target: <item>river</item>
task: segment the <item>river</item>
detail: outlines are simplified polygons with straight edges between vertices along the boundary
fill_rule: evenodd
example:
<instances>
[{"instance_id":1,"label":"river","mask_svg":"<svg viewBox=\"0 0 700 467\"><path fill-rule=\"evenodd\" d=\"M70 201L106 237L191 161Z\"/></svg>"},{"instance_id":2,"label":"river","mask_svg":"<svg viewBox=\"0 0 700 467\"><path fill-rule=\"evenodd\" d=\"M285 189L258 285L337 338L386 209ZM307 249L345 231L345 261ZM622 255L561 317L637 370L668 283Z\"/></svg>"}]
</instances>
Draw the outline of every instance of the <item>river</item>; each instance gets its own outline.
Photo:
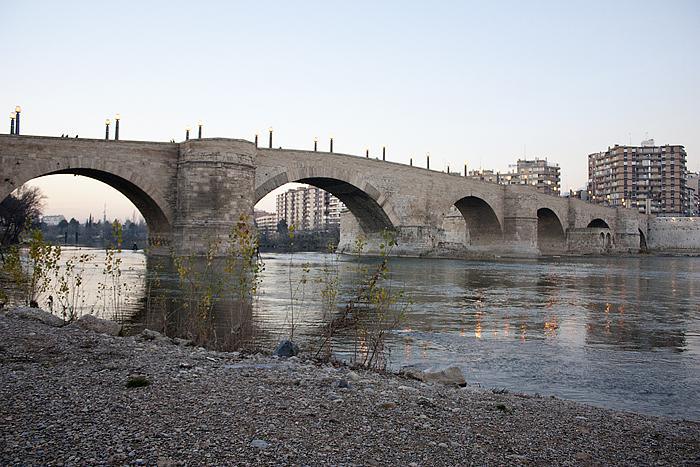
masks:
<instances>
[{"instance_id":1,"label":"river","mask_svg":"<svg viewBox=\"0 0 700 467\"><path fill-rule=\"evenodd\" d=\"M402 323L389 334L391 369L409 364L426 365L456 364L462 368L468 382L486 387L562 398L616 409L700 421L700 258L641 256L617 257L554 258L528 261L471 261L436 259L390 258L389 265L392 291L403 291L410 300ZM356 288L358 263L371 268L377 260L315 253L263 254L262 284L252 314L256 330L256 344L269 348L290 332L290 282L295 305L295 338L310 344L317 341L323 321L321 286L328 269L338 268L340 309ZM123 252L123 268L130 298L122 303L120 317L137 323L143 320L146 267L147 262L142 252ZM92 250L96 257L86 287L86 303L94 303L104 252ZM351 351L354 340L348 336L336 338L335 349L341 359ZM161 273L165 289L178 287L173 274ZM106 307L92 306L98 314ZM67 250L66 254L78 254L78 250Z\"/></svg>"}]
</instances>

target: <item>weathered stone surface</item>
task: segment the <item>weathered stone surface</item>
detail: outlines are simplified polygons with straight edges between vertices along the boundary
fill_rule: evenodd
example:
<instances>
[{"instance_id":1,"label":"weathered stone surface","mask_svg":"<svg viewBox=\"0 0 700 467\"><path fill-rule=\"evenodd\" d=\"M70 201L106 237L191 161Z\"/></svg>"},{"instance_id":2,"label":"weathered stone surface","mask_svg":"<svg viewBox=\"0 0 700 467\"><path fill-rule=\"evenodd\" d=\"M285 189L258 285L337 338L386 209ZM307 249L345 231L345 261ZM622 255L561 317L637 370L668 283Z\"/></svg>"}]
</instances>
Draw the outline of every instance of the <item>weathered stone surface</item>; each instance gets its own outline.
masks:
<instances>
[{"instance_id":1,"label":"weathered stone surface","mask_svg":"<svg viewBox=\"0 0 700 467\"><path fill-rule=\"evenodd\" d=\"M457 386L462 387L467 384L461 369L456 366L451 366L446 368L438 369L433 368L421 369L409 366L401 369L401 374L410 378L416 379L428 383L436 383L451 386Z\"/></svg>"},{"instance_id":2,"label":"weathered stone surface","mask_svg":"<svg viewBox=\"0 0 700 467\"><path fill-rule=\"evenodd\" d=\"M32 307L20 306L22 307L16 307L11 309L6 312L7 317L37 321L38 321L50 326L59 327L64 326L66 322L54 315L41 309Z\"/></svg>"},{"instance_id":3,"label":"weathered stone surface","mask_svg":"<svg viewBox=\"0 0 700 467\"><path fill-rule=\"evenodd\" d=\"M96 317L88 314L80 317L69 325L71 327L75 327L94 332L114 336L120 335L122 326L116 322Z\"/></svg>"},{"instance_id":4,"label":"weathered stone surface","mask_svg":"<svg viewBox=\"0 0 700 467\"><path fill-rule=\"evenodd\" d=\"M649 223L648 246L650 250L684 253L700 253L700 217L685 218L675 217L666 217L662 218L653 218Z\"/></svg>"}]
</instances>

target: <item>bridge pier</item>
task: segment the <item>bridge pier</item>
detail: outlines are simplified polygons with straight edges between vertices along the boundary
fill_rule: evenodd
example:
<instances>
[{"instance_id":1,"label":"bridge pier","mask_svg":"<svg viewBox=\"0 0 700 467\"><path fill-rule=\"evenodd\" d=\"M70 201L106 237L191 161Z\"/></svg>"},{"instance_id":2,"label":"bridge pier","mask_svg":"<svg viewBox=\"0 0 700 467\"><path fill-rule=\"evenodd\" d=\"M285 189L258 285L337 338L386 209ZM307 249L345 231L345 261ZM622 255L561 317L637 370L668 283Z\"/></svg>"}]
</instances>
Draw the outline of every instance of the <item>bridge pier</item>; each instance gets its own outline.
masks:
<instances>
[{"instance_id":1,"label":"bridge pier","mask_svg":"<svg viewBox=\"0 0 700 467\"><path fill-rule=\"evenodd\" d=\"M531 189L509 185L505 186L504 201L503 234L503 254L508 256L529 257L536 257L539 253L538 249L537 228L538 223L537 212L537 198Z\"/></svg>"},{"instance_id":2,"label":"bridge pier","mask_svg":"<svg viewBox=\"0 0 700 467\"><path fill-rule=\"evenodd\" d=\"M256 149L253 143L241 140L217 139L188 140L180 145L180 152L177 164L177 177L176 218L173 228L173 250L176 255L204 255L214 246L220 254L228 238L241 216L247 216L247 221L252 229L255 185L255 165Z\"/></svg>"},{"instance_id":3,"label":"bridge pier","mask_svg":"<svg viewBox=\"0 0 700 467\"><path fill-rule=\"evenodd\" d=\"M617 213L616 224L614 232L614 251L624 253L638 253L640 250L640 231L638 217L635 212L629 209L621 208L617 208Z\"/></svg>"}]
</instances>

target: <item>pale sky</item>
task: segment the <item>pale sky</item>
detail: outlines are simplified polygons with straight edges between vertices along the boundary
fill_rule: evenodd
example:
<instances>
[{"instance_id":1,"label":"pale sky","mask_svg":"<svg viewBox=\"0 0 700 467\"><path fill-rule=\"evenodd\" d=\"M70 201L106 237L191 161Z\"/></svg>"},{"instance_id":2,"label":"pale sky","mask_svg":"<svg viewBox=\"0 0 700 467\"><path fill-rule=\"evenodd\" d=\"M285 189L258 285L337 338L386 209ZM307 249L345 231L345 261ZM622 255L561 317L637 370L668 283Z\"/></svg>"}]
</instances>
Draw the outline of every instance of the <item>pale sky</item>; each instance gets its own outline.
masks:
<instances>
[{"instance_id":1,"label":"pale sky","mask_svg":"<svg viewBox=\"0 0 700 467\"><path fill-rule=\"evenodd\" d=\"M563 191L586 184L588 154L616 144L637 144L647 136L662 144L685 144L689 170L700 171L700 1L555 1L431 2L311 1L189 2L167 1L73 2L0 0L0 50L3 66L0 75L0 110L22 105L22 133L103 138L104 120L121 112L121 139L168 141L184 139L184 128L203 119L205 135L248 139L272 126L275 130L275 147L310 148L316 135L322 148L333 134L336 151L361 156L367 146L374 155L386 144L388 160L422 165L430 151L432 168L484 167L504 171L520 157L545 157L561 166ZM105 203L110 217L131 217L134 208L120 195L115 195L94 184L46 180L35 181L49 197L45 213L85 218L91 212L100 217Z\"/></svg>"}]
</instances>

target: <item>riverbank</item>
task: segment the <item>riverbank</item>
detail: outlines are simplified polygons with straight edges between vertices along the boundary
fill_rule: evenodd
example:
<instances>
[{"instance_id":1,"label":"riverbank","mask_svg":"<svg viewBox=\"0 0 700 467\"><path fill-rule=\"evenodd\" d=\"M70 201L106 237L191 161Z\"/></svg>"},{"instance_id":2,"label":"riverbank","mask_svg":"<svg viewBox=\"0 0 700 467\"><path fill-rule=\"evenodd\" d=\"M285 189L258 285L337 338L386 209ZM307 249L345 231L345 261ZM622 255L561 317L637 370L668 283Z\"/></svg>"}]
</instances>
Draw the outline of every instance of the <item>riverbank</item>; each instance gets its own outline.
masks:
<instances>
[{"instance_id":1,"label":"riverbank","mask_svg":"<svg viewBox=\"0 0 700 467\"><path fill-rule=\"evenodd\" d=\"M556 399L494 393L471 387L457 388L427 384L397 376L358 372L301 361L207 351L140 336L113 337L70 327L57 327L0 315L0 399L2 405L0 455L1 465L200 464L278 465L293 464L377 465L536 464L696 464L700 462L700 424L613 411Z\"/></svg>"}]
</instances>

